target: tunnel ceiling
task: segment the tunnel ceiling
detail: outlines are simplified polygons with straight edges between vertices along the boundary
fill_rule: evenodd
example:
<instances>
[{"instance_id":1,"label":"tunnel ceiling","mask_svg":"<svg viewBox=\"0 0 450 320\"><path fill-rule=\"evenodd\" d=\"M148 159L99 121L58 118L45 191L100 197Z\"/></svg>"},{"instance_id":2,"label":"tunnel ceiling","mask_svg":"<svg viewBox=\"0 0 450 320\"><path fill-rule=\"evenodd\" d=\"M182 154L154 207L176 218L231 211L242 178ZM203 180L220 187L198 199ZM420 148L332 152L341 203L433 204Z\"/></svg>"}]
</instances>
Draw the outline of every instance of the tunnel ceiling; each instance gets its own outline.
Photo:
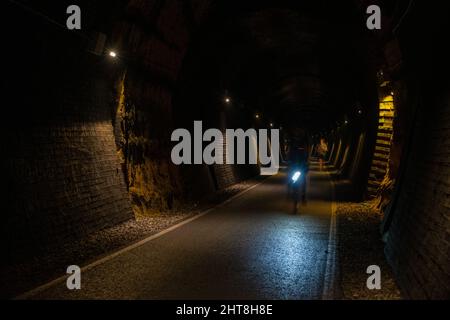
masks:
<instances>
[{"instance_id":1,"label":"tunnel ceiling","mask_svg":"<svg viewBox=\"0 0 450 320\"><path fill-rule=\"evenodd\" d=\"M365 21L351 1L325 4L319 1L313 3L300 1L282 5L269 1L236 5L234 2L216 4L215 11L208 24L204 27L198 51L202 52L195 72L197 76L202 65L211 70L220 71L216 83L231 94L256 110L263 112L276 121L285 125L326 125L335 121L358 103L358 88L367 69L368 62L363 59ZM203 78L210 79L215 76L207 71Z\"/></svg>"}]
</instances>

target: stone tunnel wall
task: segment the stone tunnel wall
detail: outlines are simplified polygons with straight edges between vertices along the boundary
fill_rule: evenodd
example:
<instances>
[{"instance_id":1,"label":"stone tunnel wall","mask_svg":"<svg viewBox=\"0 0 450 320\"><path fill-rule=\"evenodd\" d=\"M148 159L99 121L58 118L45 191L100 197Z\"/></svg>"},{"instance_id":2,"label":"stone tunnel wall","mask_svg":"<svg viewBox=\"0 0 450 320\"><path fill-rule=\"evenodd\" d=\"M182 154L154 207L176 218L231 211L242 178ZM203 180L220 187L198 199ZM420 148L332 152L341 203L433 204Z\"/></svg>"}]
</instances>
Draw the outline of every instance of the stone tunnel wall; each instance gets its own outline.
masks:
<instances>
[{"instance_id":1,"label":"stone tunnel wall","mask_svg":"<svg viewBox=\"0 0 450 320\"><path fill-rule=\"evenodd\" d=\"M371 159L374 152L374 145L376 133L375 124L377 123L369 116L365 119L356 115L355 118L351 119L348 124L344 125L337 129L334 129L333 134L328 138L331 148L328 158L329 165L333 166L336 171L336 177L346 180L350 182L345 197L355 201L364 199L366 196L367 177L368 178ZM374 102L371 102L372 108L365 109L373 111Z\"/></svg>"},{"instance_id":2,"label":"stone tunnel wall","mask_svg":"<svg viewBox=\"0 0 450 320\"><path fill-rule=\"evenodd\" d=\"M449 52L445 32L449 31L448 20L442 8L418 4L410 10L408 17L399 33L399 40L403 58L402 67L403 73L398 74L395 80L397 89L402 99L401 103L403 122L407 121L412 124L408 126L403 125L394 127L395 135L409 137L405 140L395 191L387 215L385 224L386 254L396 274L399 285L406 297L420 299L450 299L450 141L450 82L448 78L449 64L448 60Z\"/></svg>"},{"instance_id":3,"label":"stone tunnel wall","mask_svg":"<svg viewBox=\"0 0 450 320\"><path fill-rule=\"evenodd\" d=\"M192 38L208 10L208 1L110 1L108 6L102 6L100 2L80 1L82 12L82 32L65 29L67 1L29 4L33 10L25 10L11 3L7 4L8 17L23 17L22 21L7 21L17 29L4 39L9 48L2 85L4 107L2 134L2 185L7 191L3 202L2 247L17 258L27 256L24 251L37 253L50 243L63 243L133 218L137 214L173 208L185 199L190 190L197 190L196 198L214 193L217 187L231 185L246 176L238 171L231 176L224 170L214 171L205 166L201 168L179 168L172 165L170 159L170 133L174 129L173 114L181 110L173 110L173 100L177 92L179 74ZM97 31L106 35L106 44L98 54L92 53L97 44ZM117 50L118 58L113 60L106 54L110 50ZM42 13L52 19L45 19L37 13ZM192 106L182 105L185 109Z\"/></svg>"},{"instance_id":4,"label":"stone tunnel wall","mask_svg":"<svg viewBox=\"0 0 450 320\"><path fill-rule=\"evenodd\" d=\"M404 172L404 179L401 183L401 189L398 193L394 210L392 224L389 230L386 251L389 259L397 273L398 279L406 295L413 298L450 298L450 276L448 268L450 260L450 147L448 136L450 128L450 97L447 90L447 95L439 95L422 101L414 130L414 135L407 166Z\"/></svg>"},{"instance_id":5,"label":"stone tunnel wall","mask_svg":"<svg viewBox=\"0 0 450 320\"><path fill-rule=\"evenodd\" d=\"M123 78L119 81L117 87L118 105L115 124L122 162L127 180L134 210L138 215L175 208L186 202L209 196L219 189L236 183L248 176L227 165L221 165L210 168L204 165L174 167L171 161L171 133L176 127L191 129L194 121L199 120L210 122L207 118L217 116L217 111L212 115L202 112L195 101L179 98L182 84L183 65L194 40L208 12L208 1L132 1L127 4L124 17L118 24L113 37L118 46L126 55L127 64L124 68Z\"/></svg>"},{"instance_id":6,"label":"stone tunnel wall","mask_svg":"<svg viewBox=\"0 0 450 320\"><path fill-rule=\"evenodd\" d=\"M24 21L10 21L16 30L4 40L9 46L7 62L5 66L3 93L4 121L2 128L2 185L7 198L2 202L1 246L8 257L1 260L11 262L15 258L23 259L29 249L34 254L39 254L39 250L51 244L64 243L133 218L133 214L119 160L113 131L111 107L114 101L113 75L117 72L117 66L109 63L102 57L88 53L91 43L87 34L97 28L107 31L109 13L100 8L86 4L86 8L98 13L95 23L86 16L84 33L74 33L64 29L66 7L64 3L58 5L52 3L48 7L42 6L39 10L49 9L44 14L54 17L57 23L53 23L30 11L23 10L13 4L8 4L7 12L11 12L11 16L22 16Z\"/></svg>"}]
</instances>

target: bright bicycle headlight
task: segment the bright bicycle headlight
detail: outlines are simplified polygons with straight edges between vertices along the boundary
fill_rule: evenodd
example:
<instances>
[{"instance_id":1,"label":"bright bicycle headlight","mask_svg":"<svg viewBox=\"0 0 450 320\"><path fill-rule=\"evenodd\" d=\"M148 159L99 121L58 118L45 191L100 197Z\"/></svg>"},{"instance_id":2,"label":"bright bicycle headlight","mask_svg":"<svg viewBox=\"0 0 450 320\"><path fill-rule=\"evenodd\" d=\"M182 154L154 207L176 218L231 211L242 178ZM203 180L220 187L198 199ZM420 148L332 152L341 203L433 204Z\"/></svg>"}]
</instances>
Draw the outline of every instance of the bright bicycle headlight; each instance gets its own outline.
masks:
<instances>
[{"instance_id":1,"label":"bright bicycle headlight","mask_svg":"<svg viewBox=\"0 0 450 320\"><path fill-rule=\"evenodd\" d=\"M300 171L296 171L292 177L292 181L294 182L298 182L297 181L300 177L301 176L301 172Z\"/></svg>"}]
</instances>

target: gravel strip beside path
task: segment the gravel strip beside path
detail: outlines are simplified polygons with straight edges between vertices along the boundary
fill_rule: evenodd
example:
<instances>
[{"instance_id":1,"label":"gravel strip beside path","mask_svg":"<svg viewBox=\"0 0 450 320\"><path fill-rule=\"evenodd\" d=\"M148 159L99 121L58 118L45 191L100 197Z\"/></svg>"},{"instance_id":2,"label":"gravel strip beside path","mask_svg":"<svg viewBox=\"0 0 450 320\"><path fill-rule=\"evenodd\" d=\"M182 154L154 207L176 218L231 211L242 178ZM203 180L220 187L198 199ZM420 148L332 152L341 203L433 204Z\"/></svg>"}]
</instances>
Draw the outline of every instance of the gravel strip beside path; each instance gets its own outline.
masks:
<instances>
[{"instance_id":1,"label":"gravel strip beside path","mask_svg":"<svg viewBox=\"0 0 450 320\"><path fill-rule=\"evenodd\" d=\"M381 240L379 229L380 224L382 220L382 214L373 208L373 202L351 203L344 202L338 204L337 213L338 253L340 268L341 291L343 299L358 300L394 300L401 299L401 295L395 282L393 274L390 267L386 261L384 254L384 244ZM368 266L377 265L381 268L382 290L369 290L365 284L369 276L366 272Z\"/></svg>"}]
</instances>

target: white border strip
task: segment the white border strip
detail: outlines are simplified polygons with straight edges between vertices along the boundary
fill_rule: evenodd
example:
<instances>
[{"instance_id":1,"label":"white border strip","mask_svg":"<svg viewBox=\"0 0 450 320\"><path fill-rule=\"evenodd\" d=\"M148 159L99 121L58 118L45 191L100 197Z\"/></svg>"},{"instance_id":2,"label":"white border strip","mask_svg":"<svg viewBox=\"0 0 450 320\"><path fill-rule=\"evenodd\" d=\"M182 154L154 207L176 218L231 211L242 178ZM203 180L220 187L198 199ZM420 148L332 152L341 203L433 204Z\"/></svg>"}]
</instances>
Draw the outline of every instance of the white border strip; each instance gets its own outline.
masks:
<instances>
[{"instance_id":1,"label":"white border strip","mask_svg":"<svg viewBox=\"0 0 450 320\"><path fill-rule=\"evenodd\" d=\"M202 217L211 212L228 204L248 192L265 183L267 179L250 187L244 190L221 203L194 216L181 222L162 231L146 238L136 243L119 250L94 262L81 268L81 272L85 272L97 266L107 262L117 257L118 256L130 251L158 238ZM67 276L65 275L58 278L38 287L16 297L12 300L26 300L37 294L62 282L66 281Z\"/></svg>"},{"instance_id":2,"label":"white border strip","mask_svg":"<svg viewBox=\"0 0 450 320\"><path fill-rule=\"evenodd\" d=\"M335 187L335 183L330 176L331 189L332 195L332 203L330 224L328 245L327 252L326 270L325 271L323 291L322 298L324 300L331 300L335 298L336 265L337 264L336 251L337 247L336 234L336 213L337 207L336 200Z\"/></svg>"}]
</instances>

